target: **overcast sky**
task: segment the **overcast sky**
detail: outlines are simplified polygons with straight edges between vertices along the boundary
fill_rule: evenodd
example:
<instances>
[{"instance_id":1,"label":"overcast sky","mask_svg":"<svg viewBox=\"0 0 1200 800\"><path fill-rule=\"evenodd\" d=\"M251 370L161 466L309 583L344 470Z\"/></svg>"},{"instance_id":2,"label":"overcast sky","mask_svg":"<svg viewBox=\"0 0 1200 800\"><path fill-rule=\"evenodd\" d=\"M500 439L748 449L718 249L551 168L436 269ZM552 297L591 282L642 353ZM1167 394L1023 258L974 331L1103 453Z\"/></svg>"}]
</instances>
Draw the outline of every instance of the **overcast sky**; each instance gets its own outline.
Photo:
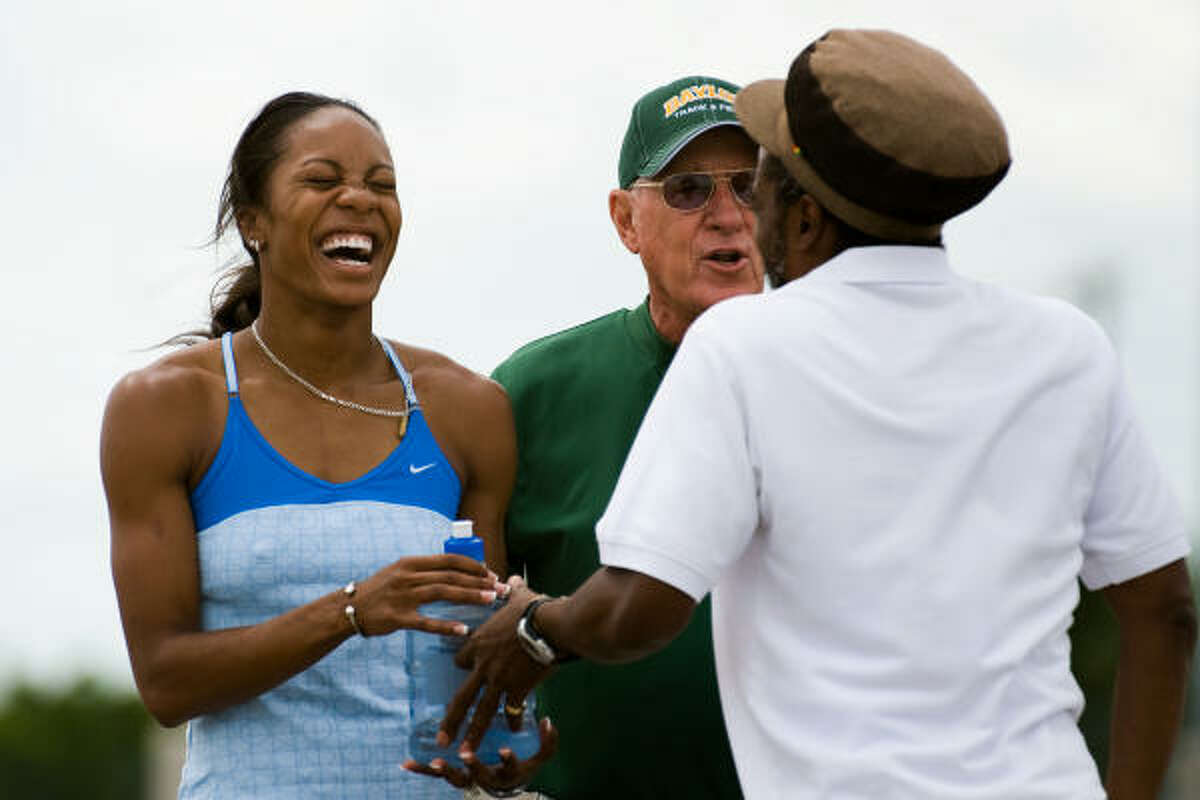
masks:
<instances>
[{"instance_id":1,"label":"overcast sky","mask_svg":"<svg viewBox=\"0 0 1200 800\"><path fill-rule=\"evenodd\" d=\"M608 2L575 11L571 3L290 2L64 4L11 3L0 26L0 85L7 100L0 130L0 210L7 252L2 269L8 300L0 325L5 371L0 420L6 457L0 463L0 682L19 675L55 681L93 670L120 684L130 680L109 572L107 518L97 470L97 436L105 397L118 376L157 357L152 344L202 321L216 270L232 250L205 248L228 158L240 130L266 100L285 90L308 89L357 100L384 125L396 165L405 227L374 316L380 333L440 350L484 373L529 338L641 301L645 278L613 234L605 206L631 104L643 91L685 74L708 73L740 83L784 75L804 44L832 27L887 27L942 49L988 93L1007 124L1015 161L1009 176L982 206L946 227L948 249L960 272L1088 303L1118 341L1136 403L1195 531L1200 458L1200 260L1198 194L1200 13L1194 0L954 2Z\"/></svg>"}]
</instances>

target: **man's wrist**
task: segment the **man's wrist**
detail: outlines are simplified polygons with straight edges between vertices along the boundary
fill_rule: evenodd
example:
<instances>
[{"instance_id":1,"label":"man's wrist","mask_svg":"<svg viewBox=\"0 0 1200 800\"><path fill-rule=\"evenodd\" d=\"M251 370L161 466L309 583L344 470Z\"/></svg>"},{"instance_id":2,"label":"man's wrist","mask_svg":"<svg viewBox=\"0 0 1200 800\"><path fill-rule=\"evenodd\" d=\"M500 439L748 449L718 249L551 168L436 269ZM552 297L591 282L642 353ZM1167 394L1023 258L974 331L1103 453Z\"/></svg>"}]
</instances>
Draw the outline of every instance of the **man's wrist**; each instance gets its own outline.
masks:
<instances>
[{"instance_id":1,"label":"man's wrist","mask_svg":"<svg viewBox=\"0 0 1200 800\"><path fill-rule=\"evenodd\" d=\"M540 665L547 667L576 659L575 655L567 652L558 647L548 639L542 629L537 626L535 616L540 607L554 599L546 596L538 596L528 603L517 623L517 638L526 654Z\"/></svg>"}]
</instances>

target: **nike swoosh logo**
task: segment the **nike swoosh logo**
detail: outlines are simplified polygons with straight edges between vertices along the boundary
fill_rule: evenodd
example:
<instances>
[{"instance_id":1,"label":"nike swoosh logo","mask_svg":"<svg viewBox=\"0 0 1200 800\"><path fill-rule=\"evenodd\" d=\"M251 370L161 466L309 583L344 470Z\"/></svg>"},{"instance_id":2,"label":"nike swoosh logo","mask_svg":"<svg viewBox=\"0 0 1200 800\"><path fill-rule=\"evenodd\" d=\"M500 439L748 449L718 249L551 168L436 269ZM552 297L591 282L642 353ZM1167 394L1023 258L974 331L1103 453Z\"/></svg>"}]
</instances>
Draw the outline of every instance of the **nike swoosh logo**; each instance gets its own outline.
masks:
<instances>
[{"instance_id":1,"label":"nike swoosh logo","mask_svg":"<svg viewBox=\"0 0 1200 800\"><path fill-rule=\"evenodd\" d=\"M425 471L436 466L436 462L432 462L418 467L412 464L409 465L409 469L411 474L415 475Z\"/></svg>"}]
</instances>

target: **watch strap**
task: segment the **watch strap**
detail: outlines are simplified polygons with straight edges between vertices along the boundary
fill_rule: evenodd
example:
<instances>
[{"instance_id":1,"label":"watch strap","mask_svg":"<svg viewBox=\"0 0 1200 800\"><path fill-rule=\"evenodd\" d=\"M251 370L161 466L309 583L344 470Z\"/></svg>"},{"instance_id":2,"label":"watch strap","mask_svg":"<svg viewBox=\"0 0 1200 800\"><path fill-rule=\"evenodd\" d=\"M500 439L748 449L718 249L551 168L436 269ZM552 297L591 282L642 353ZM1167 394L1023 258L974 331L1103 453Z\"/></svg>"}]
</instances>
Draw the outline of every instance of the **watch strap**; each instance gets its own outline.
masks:
<instances>
[{"instance_id":1,"label":"watch strap","mask_svg":"<svg viewBox=\"0 0 1200 800\"><path fill-rule=\"evenodd\" d=\"M554 655L552 664L560 664L575 660L579 656L563 652L549 641L544 632L537 627L534 616L540 606L556 598L545 596L540 596L531 601L526 607L521 617L528 632L532 637L540 641Z\"/></svg>"},{"instance_id":2,"label":"watch strap","mask_svg":"<svg viewBox=\"0 0 1200 800\"><path fill-rule=\"evenodd\" d=\"M553 599L548 596L540 596L529 602L521 615L525 619L527 628L531 634L540 639L545 640L545 634L538 628L534 619L534 615L539 607Z\"/></svg>"}]
</instances>

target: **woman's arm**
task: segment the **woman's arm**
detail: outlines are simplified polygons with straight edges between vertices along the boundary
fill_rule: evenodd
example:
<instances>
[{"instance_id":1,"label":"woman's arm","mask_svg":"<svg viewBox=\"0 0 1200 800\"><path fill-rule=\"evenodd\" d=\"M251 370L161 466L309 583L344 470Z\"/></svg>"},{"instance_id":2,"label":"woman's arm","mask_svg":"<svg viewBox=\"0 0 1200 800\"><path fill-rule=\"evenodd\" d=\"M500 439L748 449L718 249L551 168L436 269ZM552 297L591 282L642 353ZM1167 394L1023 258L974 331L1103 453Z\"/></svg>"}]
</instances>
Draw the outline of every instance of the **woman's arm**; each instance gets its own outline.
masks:
<instances>
[{"instance_id":1,"label":"woman's arm","mask_svg":"<svg viewBox=\"0 0 1200 800\"><path fill-rule=\"evenodd\" d=\"M507 573L504 539L504 517L515 481L517 457L515 427L507 395L500 385L440 355L422 350L400 346L406 359L417 363L414 375L424 414L439 444L460 478L462 492L458 512L459 519L473 519L476 534L484 540L487 564L501 577Z\"/></svg>"},{"instance_id":2,"label":"woman's arm","mask_svg":"<svg viewBox=\"0 0 1200 800\"><path fill-rule=\"evenodd\" d=\"M490 380L481 378L472 390L473 410L465 416L466 427L465 440L474 444L466 450L467 478L460 505L459 517L475 520L478 535L484 540L487 562L498 575L505 576L507 572L507 559L504 538L504 519L515 481L517 456L514 424L508 398L502 387Z\"/></svg>"},{"instance_id":3,"label":"woman's arm","mask_svg":"<svg viewBox=\"0 0 1200 800\"><path fill-rule=\"evenodd\" d=\"M343 612L348 600L339 590L258 625L215 631L201 631L199 577L195 532L187 489L211 445L210 403L224 392L212 389L213 376L200 368L161 363L124 378L112 392L105 413L101 441L101 467L110 513L112 570L135 681L150 713L168 727L198 715L223 709L255 697L310 666L355 632ZM456 623L428 620L417 614L418 605L438 599L456 602L487 602L496 585L484 566L459 556L430 556L401 560L360 582L353 601L367 634L380 635L405 627L450 633Z\"/></svg>"}]
</instances>

